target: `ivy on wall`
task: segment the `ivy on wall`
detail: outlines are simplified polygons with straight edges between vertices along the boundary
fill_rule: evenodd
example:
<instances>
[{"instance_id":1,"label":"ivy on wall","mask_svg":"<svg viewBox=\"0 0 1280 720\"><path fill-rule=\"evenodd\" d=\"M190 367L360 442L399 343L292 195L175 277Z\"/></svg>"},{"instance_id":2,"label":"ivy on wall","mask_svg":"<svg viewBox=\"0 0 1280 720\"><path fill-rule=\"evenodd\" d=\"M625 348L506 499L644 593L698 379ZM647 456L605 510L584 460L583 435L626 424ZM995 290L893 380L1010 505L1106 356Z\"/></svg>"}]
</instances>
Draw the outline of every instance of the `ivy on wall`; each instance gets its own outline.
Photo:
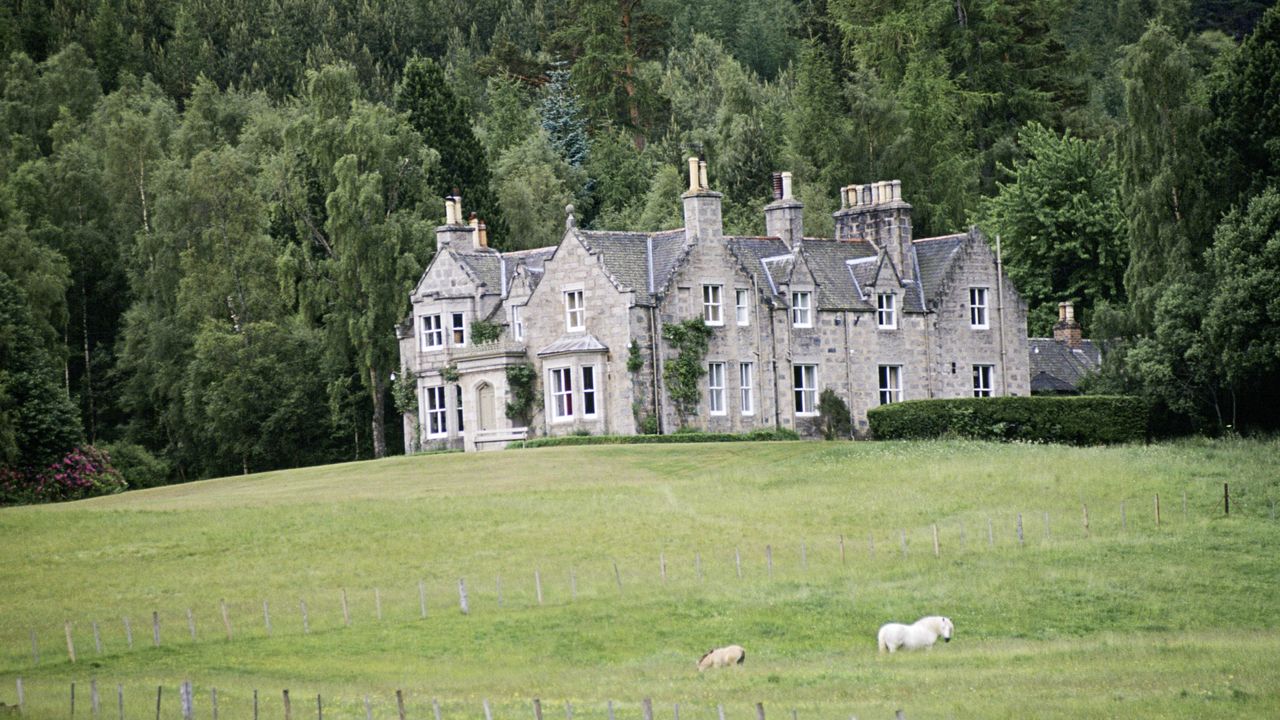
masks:
<instances>
[{"instance_id":1,"label":"ivy on wall","mask_svg":"<svg viewBox=\"0 0 1280 720\"><path fill-rule=\"evenodd\" d=\"M662 336L677 352L677 356L665 364L663 376L668 394L677 412L681 426L685 426L687 418L696 411L700 398L699 381L707 372L704 361L712 331L700 317L694 317L676 324L662 326Z\"/></svg>"}]
</instances>

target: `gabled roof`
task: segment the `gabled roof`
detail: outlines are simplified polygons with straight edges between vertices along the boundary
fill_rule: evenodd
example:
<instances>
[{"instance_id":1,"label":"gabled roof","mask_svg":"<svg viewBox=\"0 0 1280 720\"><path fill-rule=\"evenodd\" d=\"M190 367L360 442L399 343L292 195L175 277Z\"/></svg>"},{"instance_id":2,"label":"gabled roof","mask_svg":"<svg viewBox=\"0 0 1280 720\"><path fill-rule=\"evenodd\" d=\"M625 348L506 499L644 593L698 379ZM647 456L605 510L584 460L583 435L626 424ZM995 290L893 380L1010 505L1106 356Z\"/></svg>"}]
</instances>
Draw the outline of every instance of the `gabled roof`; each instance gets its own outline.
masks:
<instances>
[{"instance_id":1,"label":"gabled roof","mask_svg":"<svg viewBox=\"0 0 1280 720\"><path fill-rule=\"evenodd\" d=\"M1101 363L1101 349L1099 344L1087 339L1082 340L1079 348L1072 348L1065 342L1050 338L1029 338L1029 367L1033 382L1042 373L1048 378L1065 383L1074 389L1085 376L1097 370ZM1049 381L1042 378L1042 384Z\"/></svg>"},{"instance_id":2,"label":"gabled roof","mask_svg":"<svg viewBox=\"0 0 1280 720\"><path fill-rule=\"evenodd\" d=\"M945 236L915 240L912 244L914 250L918 275L923 296L930 297L940 290L948 272L961 255L965 244L970 240L970 233L959 233Z\"/></svg>"},{"instance_id":3,"label":"gabled roof","mask_svg":"<svg viewBox=\"0 0 1280 720\"><path fill-rule=\"evenodd\" d=\"M687 250L684 229L679 229L652 233L580 230L576 233L588 250L599 255L606 272L621 290L635 292L637 304L652 304L655 295L663 290Z\"/></svg>"},{"instance_id":4,"label":"gabled roof","mask_svg":"<svg viewBox=\"0 0 1280 720\"><path fill-rule=\"evenodd\" d=\"M601 341L591 334L581 333L577 333L562 336L537 352L538 357L542 357L559 354L574 353L592 353L607 352L608 348Z\"/></svg>"}]
</instances>

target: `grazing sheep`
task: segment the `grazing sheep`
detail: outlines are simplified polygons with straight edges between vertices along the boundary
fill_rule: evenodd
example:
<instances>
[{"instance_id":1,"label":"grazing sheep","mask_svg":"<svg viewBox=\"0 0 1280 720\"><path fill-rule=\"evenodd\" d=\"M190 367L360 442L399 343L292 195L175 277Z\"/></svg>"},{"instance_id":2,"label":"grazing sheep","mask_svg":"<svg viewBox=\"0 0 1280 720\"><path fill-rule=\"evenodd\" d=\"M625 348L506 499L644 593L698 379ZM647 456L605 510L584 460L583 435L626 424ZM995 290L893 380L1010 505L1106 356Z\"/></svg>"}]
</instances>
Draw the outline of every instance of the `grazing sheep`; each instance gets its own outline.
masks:
<instances>
[{"instance_id":1,"label":"grazing sheep","mask_svg":"<svg viewBox=\"0 0 1280 720\"><path fill-rule=\"evenodd\" d=\"M878 646L880 652L894 652L899 649L912 650L931 647L940 635L946 643L950 641L953 630L953 623L948 617L928 616L917 621L910 626L898 623L888 623L881 627L878 634Z\"/></svg>"},{"instance_id":2,"label":"grazing sheep","mask_svg":"<svg viewBox=\"0 0 1280 720\"><path fill-rule=\"evenodd\" d=\"M710 650L699 659L697 666L700 672L708 668L725 667L735 664L742 664L746 656L744 648L738 645L731 645L724 647Z\"/></svg>"}]
</instances>

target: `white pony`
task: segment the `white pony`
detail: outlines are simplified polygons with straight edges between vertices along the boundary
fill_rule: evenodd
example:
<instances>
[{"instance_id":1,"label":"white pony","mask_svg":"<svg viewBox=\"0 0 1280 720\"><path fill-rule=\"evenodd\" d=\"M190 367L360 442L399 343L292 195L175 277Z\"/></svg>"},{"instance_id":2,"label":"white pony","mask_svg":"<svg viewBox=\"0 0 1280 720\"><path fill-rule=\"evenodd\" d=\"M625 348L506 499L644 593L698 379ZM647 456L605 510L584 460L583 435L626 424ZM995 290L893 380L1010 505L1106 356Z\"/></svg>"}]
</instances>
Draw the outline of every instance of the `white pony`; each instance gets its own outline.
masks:
<instances>
[{"instance_id":1,"label":"white pony","mask_svg":"<svg viewBox=\"0 0 1280 720\"><path fill-rule=\"evenodd\" d=\"M953 623L949 618L938 616L927 616L908 626L900 623L889 623L882 626L878 634L878 646L880 651L892 653L899 649L912 650L931 647L940 635L946 643L950 641L953 630Z\"/></svg>"},{"instance_id":2,"label":"white pony","mask_svg":"<svg viewBox=\"0 0 1280 720\"><path fill-rule=\"evenodd\" d=\"M724 647L710 650L699 659L697 666L700 672L708 668L726 667L735 664L742 664L746 656L744 648L738 645L731 645Z\"/></svg>"}]
</instances>

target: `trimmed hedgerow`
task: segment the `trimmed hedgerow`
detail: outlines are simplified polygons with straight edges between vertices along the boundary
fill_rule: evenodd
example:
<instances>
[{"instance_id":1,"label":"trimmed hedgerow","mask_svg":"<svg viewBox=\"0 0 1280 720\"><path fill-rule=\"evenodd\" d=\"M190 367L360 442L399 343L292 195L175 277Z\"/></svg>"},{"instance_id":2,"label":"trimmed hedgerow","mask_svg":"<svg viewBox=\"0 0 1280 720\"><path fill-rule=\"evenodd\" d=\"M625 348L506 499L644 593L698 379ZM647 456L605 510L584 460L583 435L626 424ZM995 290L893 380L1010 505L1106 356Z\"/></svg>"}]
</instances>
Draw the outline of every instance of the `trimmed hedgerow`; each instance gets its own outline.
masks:
<instances>
[{"instance_id":1,"label":"trimmed hedgerow","mask_svg":"<svg viewBox=\"0 0 1280 720\"><path fill-rule=\"evenodd\" d=\"M1139 398L1112 396L1045 397L1043 396L917 400L881 406L868 411L868 421L872 435L878 439L927 439L951 436L988 440L1018 441L1092 445L1144 441L1148 436L1149 405Z\"/></svg>"},{"instance_id":2,"label":"trimmed hedgerow","mask_svg":"<svg viewBox=\"0 0 1280 720\"><path fill-rule=\"evenodd\" d=\"M509 447L534 448L579 445L678 443L763 441L798 440L800 436L793 431L783 429L779 430L757 430L747 433L720 433L682 432L666 435L577 435L536 438L522 443L512 443Z\"/></svg>"}]
</instances>

